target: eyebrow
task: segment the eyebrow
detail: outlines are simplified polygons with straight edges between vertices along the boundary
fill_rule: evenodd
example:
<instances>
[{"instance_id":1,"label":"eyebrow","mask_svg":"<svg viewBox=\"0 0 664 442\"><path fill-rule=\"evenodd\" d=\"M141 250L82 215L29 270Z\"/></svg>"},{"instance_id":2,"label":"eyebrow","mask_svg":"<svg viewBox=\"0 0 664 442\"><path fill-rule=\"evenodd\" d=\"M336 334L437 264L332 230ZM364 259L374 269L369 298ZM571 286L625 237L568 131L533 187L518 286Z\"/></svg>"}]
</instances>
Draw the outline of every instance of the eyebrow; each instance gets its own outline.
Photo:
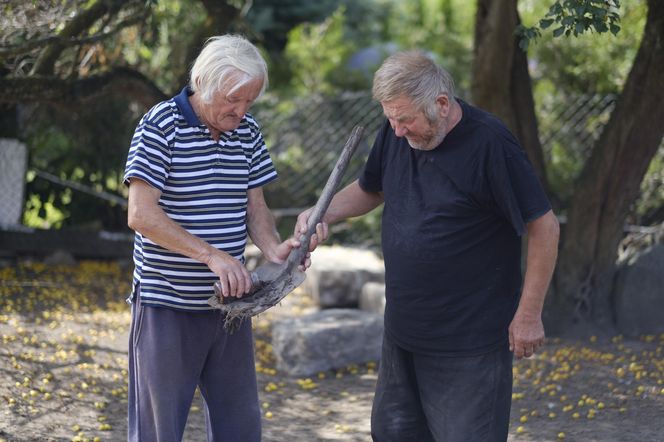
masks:
<instances>
[{"instance_id":1,"label":"eyebrow","mask_svg":"<svg viewBox=\"0 0 664 442\"><path fill-rule=\"evenodd\" d=\"M385 113L384 112L384 116L389 119L392 120L394 120L398 122L403 122L414 119L416 117L409 114L403 115L400 116L396 118L390 116Z\"/></svg>"}]
</instances>

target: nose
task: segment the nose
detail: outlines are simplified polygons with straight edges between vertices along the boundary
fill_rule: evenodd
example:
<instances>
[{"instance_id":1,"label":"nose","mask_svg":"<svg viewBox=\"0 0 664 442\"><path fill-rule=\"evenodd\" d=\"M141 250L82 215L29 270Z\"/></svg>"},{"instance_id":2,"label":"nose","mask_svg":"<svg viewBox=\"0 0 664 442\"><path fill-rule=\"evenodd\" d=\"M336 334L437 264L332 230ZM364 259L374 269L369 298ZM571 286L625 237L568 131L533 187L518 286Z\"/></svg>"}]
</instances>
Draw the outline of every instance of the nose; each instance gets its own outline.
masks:
<instances>
[{"instance_id":1,"label":"nose","mask_svg":"<svg viewBox=\"0 0 664 442\"><path fill-rule=\"evenodd\" d=\"M408 131L405 125L399 124L400 123L395 123L393 128L397 137L401 137L405 136Z\"/></svg>"},{"instance_id":2,"label":"nose","mask_svg":"<svg viewBox=\"0 0 664 442\"><path fill-rule=\"evenodd\" d=\"M241 118L248 112L250 105L250 103L240 103L234 107L233 111L235 115L239 118Z\"/></svg>"}]
</instances>

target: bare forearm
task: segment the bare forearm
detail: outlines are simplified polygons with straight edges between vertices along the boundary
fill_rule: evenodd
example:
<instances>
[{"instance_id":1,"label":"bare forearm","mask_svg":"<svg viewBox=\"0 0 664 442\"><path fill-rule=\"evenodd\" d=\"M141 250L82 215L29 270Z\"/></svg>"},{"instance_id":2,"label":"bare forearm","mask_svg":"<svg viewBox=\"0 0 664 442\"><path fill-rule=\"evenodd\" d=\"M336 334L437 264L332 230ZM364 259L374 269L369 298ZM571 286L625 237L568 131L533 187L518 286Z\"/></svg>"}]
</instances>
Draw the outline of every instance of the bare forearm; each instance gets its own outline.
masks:
<instances>
[{"instance_id":1,"label":"bare forearm","mask_svg":"<svg viewBox=\"0 0 664 442\"><path fill-rule=\"evenodd\" d=\"M165 248L203 263L218 276L223 296L241 296L249 292L252 286L250 274L241 262L222 250L217 249L202 239L190 233L167 215L162 209L159 204L161 192L141 179L133 178L130 182L128 204L128 221L129 227L138 232L151 241Z\"/></svg>"},{"instance_id":2,"label":"bare forearm","mask_svg":"<svg viewBox=\"0 0 664 442\"><path fill-rule=\"evenodd\" d=\"M262 200L258 202L250 203L248 207L247 218L247 226L249 235L253 242L262 252L268 260L273 261L276 248L277 248L281 241L277 232L274 218L270 210Z\"/></svg>"},{"instance_id":3,"label":"bare forearm","mask_svg":"<svg viewBox=\"0 0 664 442\"><path fill-rule=\"evenodd\" d=\"M162 209L155 205L147 205L142 207L131 216L129 224L132 229L140 233L151 241L167 249L203 263L208 264L212 254L216 252L215 248L200 238L190 233L166 215Z\"/></svg>"},{"instance_id":4,"label":"bare forearm","mask_svg":"<svg viewBox=\"0 0 664 442\"><path fill-rule=\"evenodd\" d=\"M545 297L554 271L557 256L559 233L559 225L552 211L528 225L528 245L524 285L518 311L528 316L541 316Z\"/></svg>"},{"instance_id":5,"label":"bare forearm","mask_svg":"<svg viewBox=\"0 0 664 442\"><path fill-rule=\"evenodd\" d=\"M331 224L347 218L363 215L378 207L384 200L382 194L378 193L365 192L359 185L357 180L340 191L334 196L324 217L325 222Z\"/></svg>"}]
</instances>

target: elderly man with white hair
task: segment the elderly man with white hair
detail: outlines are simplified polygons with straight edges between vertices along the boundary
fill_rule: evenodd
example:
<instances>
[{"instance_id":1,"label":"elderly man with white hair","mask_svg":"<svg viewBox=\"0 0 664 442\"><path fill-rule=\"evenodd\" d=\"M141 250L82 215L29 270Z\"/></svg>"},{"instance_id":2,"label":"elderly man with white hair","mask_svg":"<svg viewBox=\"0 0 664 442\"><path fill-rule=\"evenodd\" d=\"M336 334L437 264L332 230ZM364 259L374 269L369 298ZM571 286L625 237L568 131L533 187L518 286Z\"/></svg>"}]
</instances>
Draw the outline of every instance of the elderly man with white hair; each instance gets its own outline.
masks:
<instances>
[{"instance_id":1,"label":"elderly man with white hair","mask_svg":"<svg viewBox=\"0 0 664 442\"><path fill-rule=\"evenodd\" d=\"M209 441L260 441L261 434L251 324L247 320L232 335L224 332L222 314L208 305L216 281L221 282L223 296L240 297L250 291L252 283L243 258L248 235L269 261L281 264L299 243L292 238L282 242L278 236L273 218L264 200L262 186L276 179L277 175L257 123L247 111L268 85L267 65L255 46L241 36L225 35L209 39L193 66L189 85L178 95L153 107L140 121L131 142L124 179L129 186L128 224L135 232L133 285L129 300L132 304L132 322L129 340L129 368L128 439L132 441L181 441L196 386L200 388L204 401Z\"/></svg>"}]
</instances>

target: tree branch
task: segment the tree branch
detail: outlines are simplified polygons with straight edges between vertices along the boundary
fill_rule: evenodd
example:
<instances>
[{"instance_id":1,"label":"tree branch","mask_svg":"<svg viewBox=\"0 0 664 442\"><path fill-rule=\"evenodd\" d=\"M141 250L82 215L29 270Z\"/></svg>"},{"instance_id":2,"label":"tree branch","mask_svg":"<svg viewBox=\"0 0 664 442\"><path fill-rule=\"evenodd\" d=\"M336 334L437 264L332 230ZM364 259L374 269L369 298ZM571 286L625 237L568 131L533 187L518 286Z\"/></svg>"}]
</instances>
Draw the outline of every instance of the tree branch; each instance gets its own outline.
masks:
<instances>
[{"instance_id":1,"label":"tree branch","mask_svg":"<svg viewBox=\"0 0 664 442\"><path fill-rule=\"evenodd\" d=\"M112 30L105 32L101 32L90 36L79 38L68 38L61 35L50 36L28 41L22 44L4 46L0 46L0 57L4 58L19 55L30 52L35 49L49 45L57 45L63 48L76 45L88 44L103 40L120 31L125 28L141 22L147 17L146 10L137 15L133 15L126 19L117 22Z\"/></svg>"},{"instance_id":2,"label":"tree branch","mask_svg":"<svg viewBox=\"0 0 664 442\"><path fill-rule=\"evenodd\" d=\"M65 40L77 37L87 30L100 18L106 14L119 10L127 5L126 0L99 0L90 7L74 17L60 32L59 36ZM37 75L49 75L53 73L54 66L57 60L63 51L67 46L59 41L57 41L44 48L37 59L33 68L32 74Z\"/></svg>"},{"instance_id":3,"label":"tree branch","mask_svg":"<svg viewBox=\"0 0 664 442\"><path fill-rule=\"evenodd\" d=\"M138 71L126 68L116 68L108 72L79 79L61 79L48 76L37 76L22 78L0 78L0 102L10 103L29 102L81 102L107 93L122 94L148 108L167 97L154 83Z\"/></svg>"}]
</instances>

